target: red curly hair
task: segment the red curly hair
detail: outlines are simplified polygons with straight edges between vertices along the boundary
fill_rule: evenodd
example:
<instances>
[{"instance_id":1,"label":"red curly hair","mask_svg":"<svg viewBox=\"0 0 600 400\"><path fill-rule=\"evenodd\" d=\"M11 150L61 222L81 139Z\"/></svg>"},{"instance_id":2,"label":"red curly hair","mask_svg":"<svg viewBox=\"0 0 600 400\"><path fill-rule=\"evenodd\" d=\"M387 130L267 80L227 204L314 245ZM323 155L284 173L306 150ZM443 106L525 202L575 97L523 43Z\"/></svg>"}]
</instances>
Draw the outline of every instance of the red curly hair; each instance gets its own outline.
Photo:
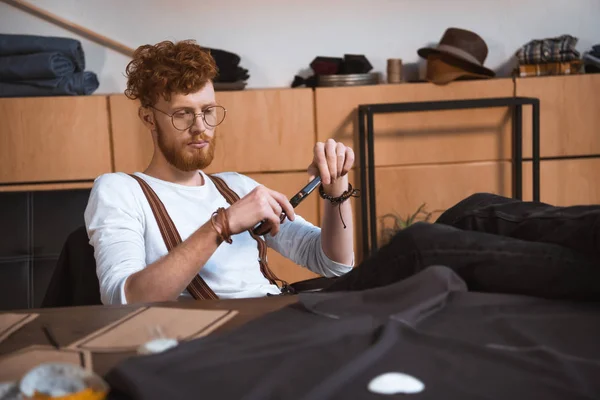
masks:
<instances>
[{"instance_id":1,"label":"red curly hair","mask_svg":"<svg viewBox=\"0 0 600 400\"><path fill-rule=\"evenodd\" d=\"M129 99L139 99L143 107L155 104L162 95L168 102L172 93L190 94L199 90L217 75L217 68L213 57L193 40L186 40L175 43L167 40L154 45L144 45L137 48L133 55L133 60L127 65L126 72L128 79L125 94Z\"/></svg>"}]
</instances>

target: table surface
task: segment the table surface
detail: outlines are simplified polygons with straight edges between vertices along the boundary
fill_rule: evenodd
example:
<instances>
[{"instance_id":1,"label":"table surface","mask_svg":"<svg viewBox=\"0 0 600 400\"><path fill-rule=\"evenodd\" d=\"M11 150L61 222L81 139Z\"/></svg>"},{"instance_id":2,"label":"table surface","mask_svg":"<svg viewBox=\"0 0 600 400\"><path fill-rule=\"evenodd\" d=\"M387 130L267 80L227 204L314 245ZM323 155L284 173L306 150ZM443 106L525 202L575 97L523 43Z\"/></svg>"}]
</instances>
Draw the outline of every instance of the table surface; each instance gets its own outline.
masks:
<instances>
[{"instance_id":1,"label":"table surface","mask_svg":"<svg viewBox=\"0 0 600 400\"><path fill-rule=\"evenodd\" d=\"M291 304L297 302L297 296L275 296L270 297L247 299L189 301L116 306L88 306L61 308L33 309L13 311L6 311L12 313L36 313L40 315L0 343L0 356L4 355L31 345L51 345L43 332L42 326L49 326L59 345L65 346L115 321L136 309L143 306L152 306L203 309L226 309L237 310L238 314L232 319L214 331L211 335L217 334L234 329L252 320ZM122 360L135 354L130 352L118 353L94 353L92 358L93 368L96 373L103 375Z\"/></svg>"}]
</instances>

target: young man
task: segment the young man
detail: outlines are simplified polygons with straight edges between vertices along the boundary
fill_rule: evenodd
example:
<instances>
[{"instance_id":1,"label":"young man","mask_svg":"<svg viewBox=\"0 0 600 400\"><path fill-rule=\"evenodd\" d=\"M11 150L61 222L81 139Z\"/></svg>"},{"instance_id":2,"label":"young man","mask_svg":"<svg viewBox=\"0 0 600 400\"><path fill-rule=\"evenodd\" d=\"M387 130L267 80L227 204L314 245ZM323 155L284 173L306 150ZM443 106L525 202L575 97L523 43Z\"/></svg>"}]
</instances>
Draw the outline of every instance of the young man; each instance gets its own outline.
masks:
<instances>
[{"instance_id":1,"label":"young man","mask_svg":"<svg viewBox=\"0 0 600 400\"><path fill-rule=\"evenodd\" d=\"M354 264L352 214L350 202L325 202L321 229L298 216L285 196L235 172L207 175L202 171L212 163L218 135L215 129L225 118L225 109L218 104L212 82L217 72L213 57L192 41L165 42L138 47L127 69L128 81L125 93L130 99L140 99L139 117L151 133L154 144L154 156L145 171L133 174L113 173L102 175L95 182L85 213L87 232L94 250L103 304L118 304L175 300L180 296L231 298L256 297L282 293L260 258L264 244L296 262L323 276L339 276L348 272ZM307 170L309 177L321 176L323 198L346 199L351 191L347 175L354 162L354 151L340 143L330 140L315 145L312 163ZM268 233L261 236L251 234L252 229L262 221ZM172 223L158 220L161 202ZM233 191L240 199L229 204L227 190ZM163 239L164 231L172 224L175 229Z\"/></svg>"}]
</instances>

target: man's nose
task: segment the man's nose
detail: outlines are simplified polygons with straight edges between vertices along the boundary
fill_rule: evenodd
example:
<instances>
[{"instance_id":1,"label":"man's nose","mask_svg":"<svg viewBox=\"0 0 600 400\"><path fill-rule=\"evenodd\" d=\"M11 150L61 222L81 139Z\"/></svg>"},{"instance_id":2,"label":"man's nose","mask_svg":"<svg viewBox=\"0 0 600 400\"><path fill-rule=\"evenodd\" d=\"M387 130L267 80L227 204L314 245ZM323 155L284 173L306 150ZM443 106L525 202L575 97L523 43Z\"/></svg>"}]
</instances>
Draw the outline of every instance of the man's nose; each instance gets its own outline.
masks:
<instances>
[{"instance_id":1,"label":"man's nose","mask_svg":"<svg viewBox=\"0 0 600 400\"><path fill-rule=\"evenodd\" d=\"M201 133L207 131L207 127L204 121L203 115L201 113L200 115L196 115L196 116L195 120L190 129L192 133L196 134Z\"/></svg>"}]
</instances>

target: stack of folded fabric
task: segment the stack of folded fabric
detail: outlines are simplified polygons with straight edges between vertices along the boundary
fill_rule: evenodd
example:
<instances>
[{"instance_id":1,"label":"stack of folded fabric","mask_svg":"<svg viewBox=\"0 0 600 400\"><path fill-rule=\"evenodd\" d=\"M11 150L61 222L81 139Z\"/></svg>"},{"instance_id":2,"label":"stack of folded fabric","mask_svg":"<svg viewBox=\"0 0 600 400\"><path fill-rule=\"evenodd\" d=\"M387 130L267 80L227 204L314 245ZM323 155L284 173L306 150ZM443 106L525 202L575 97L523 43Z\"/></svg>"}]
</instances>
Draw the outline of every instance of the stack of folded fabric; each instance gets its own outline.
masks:
<instances>
[{"instance_id":1,"label":"stack of folded fabric","mask_svg":"<svg viewBox=\"0 0 600 400\"><path fill-rule=\"evenodd\" d=\"M71 95L90 95L98 88L99 84L96 74L85 70L85 59L82 47L79 41L70 38L27 35L0 34L0 97L62 96Z\"/></svg>"},{"instance_id":2,"label":"stack of folded fabric","mask_svg":"<svg viewBox=\"0 0 600 400\"><path fill-rule=\"evenodd\" d=\"M520 77L576 74L581 72L581 68L583 64L580 58L580 54L576 49L578 39L570 35L564 35L557 37L530 41L518 50L517 55L519 66L518 72Z\"/></svg>"},{"instance_id":3,"label":"stack of folded fabric","mask_svg":"<svg viewBox=\"0 0 600 400\"><path fill-rule=\"evenodd\" d=\"M583 56L583 60L585 67L585 73L600 73L600 44L595 44L597 45L592 46L592 51L586 52Z\"/></svg>"},{"instance_id":4,"label":"stack of folded fabric","mask_svg":"<svg viewBox=\"0 0 600 400\"><path fill-rule=\"evenodd\" d=\"M214 86L216 91L227 90L240 90L245 88L247 79L249 78L248 70L243 68L239 65L241 60L239 55L224 50L208 48L205 47L210 53L214 59L218 69L218 74L214 81Z\"/></svg>"}]
</instances>

